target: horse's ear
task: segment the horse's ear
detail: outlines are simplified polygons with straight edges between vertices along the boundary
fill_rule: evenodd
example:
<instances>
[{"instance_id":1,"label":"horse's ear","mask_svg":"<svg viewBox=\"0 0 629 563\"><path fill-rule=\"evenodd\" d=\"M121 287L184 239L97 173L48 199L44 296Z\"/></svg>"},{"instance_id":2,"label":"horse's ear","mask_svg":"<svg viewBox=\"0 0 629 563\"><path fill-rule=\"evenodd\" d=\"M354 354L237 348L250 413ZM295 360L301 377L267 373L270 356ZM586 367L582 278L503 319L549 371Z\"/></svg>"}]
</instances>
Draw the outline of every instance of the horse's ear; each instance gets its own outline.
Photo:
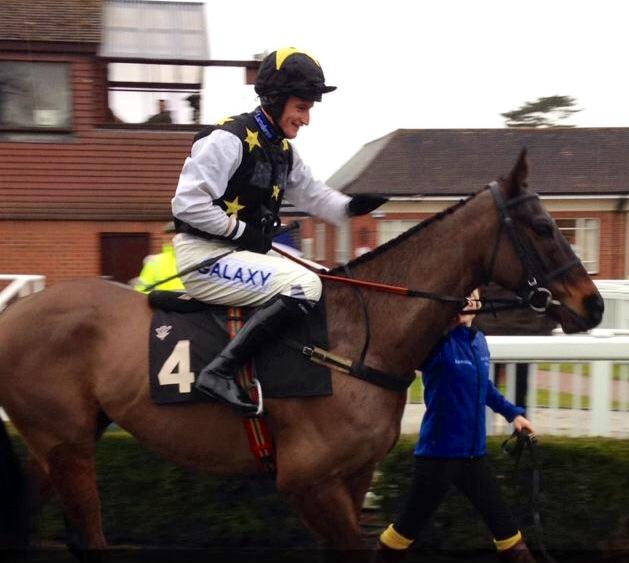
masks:
<instances>
[{"instance_id":1,"label":"horse's ear","mask_svg":"<svg viewBox=\"0 0 629 563\"><path fill-rule=\"evenodd\" d=\"M518 194L523 187L526 187L526 181L528 174L528 168L527 149L523 148L520 153L517 161L508 178L508 185L510 196L512 197Z\"/></svg>"}]
</instances>

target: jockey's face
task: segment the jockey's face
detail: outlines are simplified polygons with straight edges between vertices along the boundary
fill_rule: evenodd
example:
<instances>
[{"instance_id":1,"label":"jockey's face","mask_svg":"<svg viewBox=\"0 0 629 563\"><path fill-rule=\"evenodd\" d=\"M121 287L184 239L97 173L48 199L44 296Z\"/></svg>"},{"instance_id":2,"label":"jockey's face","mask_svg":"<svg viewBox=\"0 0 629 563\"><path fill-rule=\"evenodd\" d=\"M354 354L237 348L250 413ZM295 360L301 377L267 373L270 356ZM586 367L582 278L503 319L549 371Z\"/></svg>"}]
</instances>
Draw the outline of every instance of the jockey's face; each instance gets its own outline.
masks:
<instances>
[{"instance_id":1,"label":"jockey's face","mask_svg":"<svg viewBox=\"0 0 629 563\"><path fill-rule=\"evenodd\" d=\"M278 124L287 139L294 139L297 135L301 126L309 124L310 118L310 111L315 103L295 96L290 96L286 102L283 112Z\"/></svg>"}]
</instances>

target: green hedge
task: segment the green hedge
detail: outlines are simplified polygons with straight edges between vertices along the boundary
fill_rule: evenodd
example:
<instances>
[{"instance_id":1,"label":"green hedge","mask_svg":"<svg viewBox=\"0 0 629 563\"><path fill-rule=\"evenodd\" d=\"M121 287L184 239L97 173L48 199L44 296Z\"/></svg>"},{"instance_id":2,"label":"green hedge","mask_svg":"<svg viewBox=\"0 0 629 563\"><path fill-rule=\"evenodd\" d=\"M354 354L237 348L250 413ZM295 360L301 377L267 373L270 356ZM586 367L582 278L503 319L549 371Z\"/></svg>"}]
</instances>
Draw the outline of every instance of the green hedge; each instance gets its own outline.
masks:
<instances>
[{"instance_id":1,"label":"green hedge","mask_svg":"<svg viewBox=\"0 0 629 563\"><path fill-rule=\"evenodd\" d=\"M542 469L541 517L543 538L532 524L532 511L529 504L530 478L531 474L527 469L529 456L525 453L522 459L523 471L517 471L513 460L499 450L502 439L490 438L488 442L488 454L505 495L517 519L533 546L541 539L549 550L573 551L629 549L629 441L605 439L574 439L543 437L538 448ZM454 490L449 493L428 527L418 539L418 547L450 549L454 546L466 549L482 549L491 544L491 535L464 496ZM400 509L412 475L414 439L402 438L395 448L380 466L380 473L373 487L374 492L381 497L381 514L386 521L392 521Z\"/></svg>"},{"instance_id":2,"label":"green hedge","mask_svg":"<svg viewBox=\"0 0 629 563\"><path fill-rule=\"evenodd\" d=\"M110 544L177 545L188 547L229 546L315 546L313 538L277 493L272 479L261 477L216 477L190 472L165 461L143 448L129 434L119 431L108 431L97 445L97 474L101 500L105 534ZM58 503L55 498L45 509L38 522L41 538L62 540L64 535L63 517Z\"/></svg>"},{"instance_id":3,"label":"green hedge","mask_svg":"<svg viewBox=\"0 0 629 563\"><path fill-rule=\"evenodd\" d=\"M296 516L277 494L273 482L266 478L220 478L190 473L160 459L137 444L133 438L120 431L109 431L99 443L97 450L97 465L106 537L113 544L173 545L192 546L315 546L315 541ZM629 548L629 440L543 438L540 449L544 490L542 512L545 544L551 550ZM462 495L453 492L446 499L418 541L420 546L438 549L487 549L491 544L491 536ZM403 438L380 466L373 488L382 506L375 518L383 525L395 518L410 482L414 440ZM525 497L516 485L513 461L499 452L500 439L489 439L489 452L506 496L532 542L539 539L530 524L530 516ZM52 500L38 520L41 537L46 540L63 538L63 522L58 503ZM16 441L23 456L25 449Z\"/></svg>"}]
</instances>

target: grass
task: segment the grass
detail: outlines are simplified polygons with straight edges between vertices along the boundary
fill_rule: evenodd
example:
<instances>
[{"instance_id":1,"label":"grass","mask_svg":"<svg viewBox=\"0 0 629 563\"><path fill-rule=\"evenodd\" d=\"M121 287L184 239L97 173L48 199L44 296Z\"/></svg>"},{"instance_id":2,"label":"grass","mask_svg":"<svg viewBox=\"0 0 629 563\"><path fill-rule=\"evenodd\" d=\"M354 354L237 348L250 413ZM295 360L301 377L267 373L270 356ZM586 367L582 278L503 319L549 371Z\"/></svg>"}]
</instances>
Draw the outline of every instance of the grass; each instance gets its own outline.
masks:
<instances>
[{"instance_id":1,"label":"grass","mask_svg":"<svg viewBox=\"0 0 629 563\"><path fill-rule=\"evenodd\" d=\"M545 371L549 372L553 371L553 366L558 366L560 374L570 374L575 373L575 366L578 364L572 363L561 363L557 364L549 363L538 363L537 366L538 371ZM624 380L629 381L629 372L623 378L623 366L627 366L629 364L619 364L615 363L613 366L613 371L612 376L613 380L619 381ZM584 377L590 377L590 365L587 363L583 363L581 374ZM624 372L628 372L627 368L625 368Z\"/></svg>"},{"instance_id":2,"label":"grass","mask_svg":"<svg viewBox=\"0 0 629 563\"><path fill-rule=\"evenodd\" d=\"M423 385L421 377L417 377L413 382L409 388L409 398L411 403L423 403Z\"/></svg>"},{"instance_id":3,"label":"grass","mask_svg":"<svg viewBox=\"0 0 629 563\"><path fill-rule=\"evenodd\" d=\"M423 387L421 378L417 377L409 388L410 400L411 403L423 403ZM551 407L551 394L550 390L537 388L537 396L536 405L540 407ZM573 393L561 392L559 394L558 408L562 408L569 409L573 408ZM590 397L587 395L581 395L580 406L581 409L590 409ZM620 410L623 405L619 401L613 400L611 409L616 410ZM504 394L506 391L506 384L498 384L499 391ZM570 366L570 364L563 364L566 366Z\"/></svg>"}]
</instances>

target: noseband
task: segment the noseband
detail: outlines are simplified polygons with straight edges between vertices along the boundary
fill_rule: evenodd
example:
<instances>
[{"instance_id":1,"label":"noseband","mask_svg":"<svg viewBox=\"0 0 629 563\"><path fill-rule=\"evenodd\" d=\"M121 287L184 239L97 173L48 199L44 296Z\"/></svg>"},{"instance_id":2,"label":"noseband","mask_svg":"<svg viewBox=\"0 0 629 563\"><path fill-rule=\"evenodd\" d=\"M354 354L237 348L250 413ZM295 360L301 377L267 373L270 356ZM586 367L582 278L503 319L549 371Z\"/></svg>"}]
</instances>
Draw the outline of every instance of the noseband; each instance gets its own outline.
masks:
<instances>
[{"instance_id":1,"label":"noseband","mask_svg":"<svg viewBox=\"0 0 629 563\"><path fill-rule=\"evenodd\" d=\"M495 265L502 233L506 231L526 273L527 280L526 285L516 292L527 303L532 310L538 313L544 313L550 305L561 305L559 301L554 299L551 291L546 287L553 280L568 271L575 266L579 265L580 261L577 257L567 264L548 273L543 272L536 264L543 264L540 255L532 245L524 243L525 237L519 234L515 224L508 210L525 202L534 199L539 199L538 195L534 193L523 194L507 201L503 197L498 182L494 181L488 184L500 216L501 223L492 253L489 268L486 277L486 282L491 279Z\"/></svg>"}]
</instances>

